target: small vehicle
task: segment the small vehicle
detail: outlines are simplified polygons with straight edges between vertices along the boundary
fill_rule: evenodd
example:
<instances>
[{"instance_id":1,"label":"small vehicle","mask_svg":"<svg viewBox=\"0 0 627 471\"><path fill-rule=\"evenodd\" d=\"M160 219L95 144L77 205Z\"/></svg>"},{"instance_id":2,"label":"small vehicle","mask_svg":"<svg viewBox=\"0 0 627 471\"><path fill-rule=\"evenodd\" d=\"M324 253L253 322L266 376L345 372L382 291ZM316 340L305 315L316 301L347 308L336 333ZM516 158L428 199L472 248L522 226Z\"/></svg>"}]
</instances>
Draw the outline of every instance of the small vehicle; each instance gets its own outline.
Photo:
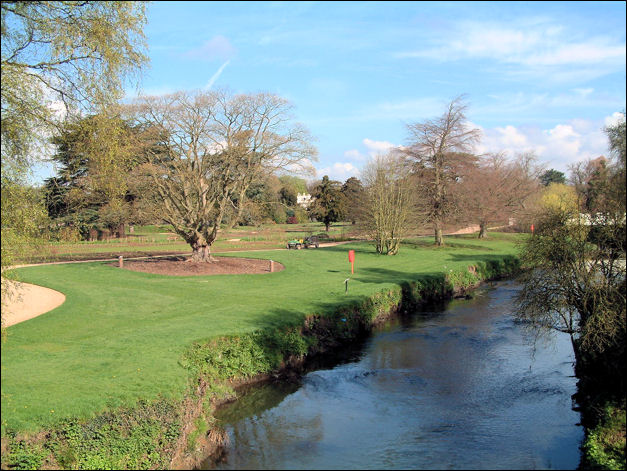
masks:
<instances>
[{"instance_id":1,"label":"small vehicle","mask_svg":"<svg viewBox=\"0 0 627 471\"><path fill-rule=\"evenodd\" d=\"M319 241L317 236L310 236L304 239L295 239L288 241L287 246L288 249L295 249L299 250L303 248L308 248L312 247L319 248Z\"/></svg>"}]
</instances>

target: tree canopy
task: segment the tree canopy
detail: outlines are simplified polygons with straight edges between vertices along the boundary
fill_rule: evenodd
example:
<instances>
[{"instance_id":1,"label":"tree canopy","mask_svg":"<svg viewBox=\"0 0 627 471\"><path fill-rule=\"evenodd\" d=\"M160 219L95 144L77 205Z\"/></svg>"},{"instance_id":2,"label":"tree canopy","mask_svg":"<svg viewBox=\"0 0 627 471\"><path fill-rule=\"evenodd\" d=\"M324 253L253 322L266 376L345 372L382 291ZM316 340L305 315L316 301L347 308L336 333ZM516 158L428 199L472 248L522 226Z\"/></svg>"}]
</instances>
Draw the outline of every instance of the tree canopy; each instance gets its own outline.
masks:
<instances>
[{"instance_id":1,"label":"tree canopy","mask_svg":"<svg viewBox=\"0 0 627 471\"><path fill-rule=\"evenodd\" d=\"M543 185L547 186L552 183L566 184L566 177L564 173L553 169L549 169L540 175L540 180Z\"/></svg>"},{"instance_id":2,"label":"tree canopy","mask_svg":"<svg viewBox=\"0 0 627 471\"><path fill-rule=\"evenodd\" d=\"M334 180L330 180L326 174L318 184L312 189L312 197L313 201L309 208L310 214L317 219L325 224L326 231L328 231L331 224L339 221L343 218L344 214L343 196L341 192L341 183Z\"/></svg>"},{"instance_id":3,"label":"tree canopy","mask_svg":"<svg viewBox=\"0 0 627 471\"><path fill-rule=\"evenodd\" d=\"M292 120L290 103L283 98L267 93L234 95L226 91L199 92L181 92L165 96L140 98L129 109L138 125L144 126L148 135L145 140L156 144L145 152L146 160L140 168L147 180L144 191L146 197L152 197L159 206L160 217L193 248L192 261L211 261L210 248L227 216L232 224L240 219L246 207L248 191L253 184L280 170L299 168L307 170L316 156L309 132L301 125Z\"/></svg>"},{"instance_id":4,"label":"tree canopy","mask_svg":"<svg viewBox=\"0 0 627 471\"><path fill-rule=\"evenodd\" d=\"M19 162L23 167L38 139L50 134L53 127L74 111L85 111L114 102L121 96L125 80L135 77L147 60L143 27L146 21L144 2L119 1L100 1L86 2L64 1L52 2L2 1L1 6L2 52L1 73L2 131L2 165Z\"/></svg>"},{"instance_id":5,"label":"tree canopy","mask_svg":"<svg viewBox=\"0 0 627 471\"><path fill-rule=\"evenodd\" d=\"M402 150L414 164L414 171L417 175L418 191L423 197L421 210L433 224L436 245L443 245L442 224L456 206L451 196L451 185L456 182L459 175L460 167L472 162L476 158L471 154L480 136L480 130L470 127L466 117L467 106L460 95L447 105L445 113L437 118L407 125L409 134L408 145Z\"/></svg>"}]
</instances>

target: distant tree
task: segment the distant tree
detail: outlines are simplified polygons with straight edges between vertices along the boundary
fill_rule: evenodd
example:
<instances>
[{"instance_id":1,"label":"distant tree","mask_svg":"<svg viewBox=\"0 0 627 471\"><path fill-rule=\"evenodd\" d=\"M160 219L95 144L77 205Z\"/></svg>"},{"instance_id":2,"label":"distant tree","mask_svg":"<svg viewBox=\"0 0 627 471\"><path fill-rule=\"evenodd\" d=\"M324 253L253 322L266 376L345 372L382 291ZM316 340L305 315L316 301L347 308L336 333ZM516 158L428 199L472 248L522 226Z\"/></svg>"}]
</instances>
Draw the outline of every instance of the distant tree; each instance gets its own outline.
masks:
<instances>
[{"instance_id":1,"label":"distant tree","mask_svg":"<svg viewBox=\"0 0 627 471\"><path fill-rule=\"evenodd\" d=\"M627 145L626 140L626 127L625 110L619 113L620 116L615 124L606 126L604 129L609 141L611 155L615 158L616 166L624 169L626 164Z\"/></svg>"},{"instance_id":2,"label":"distant tree","mask_svg":"<svg viewBox=\"0 0 627 471\"><path fill-rule=\"evenodd\" d=\"M503 156L498 154L482 158L477 165L467 166L465 172L458 183L453 187L460 210L460 219L466 222L478 222L480 227L479 238L486 238L489 223L502 221L524 208L525 202L539 189L538 176L540 169L535 163L536 157L532 154L521 154L510 162Z\"/></svg>"},{"instance_id":3,"label":"distant tree","mask_svg":"<svg viewBox=\"0 0 627 471\"><path fill-rule=\"evenodd\" d=\"M575 187L569 185L557 183L553 183L546 187L543 191L539 193L539 205L538 212L551 211L565 211L575 213L577 212L580 206L580 200L577 194Z\"/></svg>"},{"instance_id":4,"label":"distant tree","mask_svg":"<svg viewBox=\"0 0 627 471\"><path fill-rule=\"evenodd\" d=\"M302 178L292 175L283 175L278 178L279 180L284 187L288 187L293 189L297 193L307 193L307 182Z\"/></svg>"},{"instance_id":5,"label":"distant tree","mask_svg":"<svg viewBox=\"0 0 627 471\"><path fill-rule=\"evenodd\" d=\"M415 194L414 186L410 176L406 170L406 163L402 155L391 153L386 156L378 156L368 163L363 173L366 186L364 193L363 215L366 228L374 239L377 253L388 255L394 255L398 253L402 241L414 220L413 205Z\"/></svg>"},{"instance_id":6,"label":"distant tree","mask_svg":"<svg viewBox=\"0 0 627 471\"><path fill-rule=\"evenodd\" d=\"M365 191L361 181L355 177L349 177L342 186L341 191L344 198L346 217L349 220L354 224L363 216L363 208L365 195Z\"/></svg>"},{"instance_id":7,"label":"distant tree","mask_svg":"<svg viewBox=\"0 0 627 471\"><path fill-rule=\"evenodd\" d=\"M48 207L50 217L76 215L86 209L101 211L100 223L123 237L123 225L129 221L131 210L129 202L132 198L129 192L129 179L132 175L131 170L137 166L141 150L138 130L132 128L118 116L111 116L100 114L65 124L61 132L51 140L57 150L51 159L58 165L58 175L46 181Z\"/></svg>"},{"instance_id":8,"label":"distant tree","mask_svg":"<svg viewBox=\"0 0 627 471\"><path fill-rule=\"evenodd\" d=\"M480 130L470 127L466 117L467 108L461 96L449 102L445 113L438 118L407 126L410 136L406 147L402 151L413 162L418 184L418 190L428 220L433 224L436 245L440 246L444 244L442 231L443 223L450 214L456 210L457 205L451 197L451 186L457 182L459 164L464 165L464 160L475 158L471 153L480 136Z\"/></svg>"},{"instance_id":9,"label":"distant tree","mask_svg":"<svg viewBox=\"0 0 627 471\"><path fill-rule=\"evenodd\" d=\"M309 209L310 215L321 221L325 224L325 230L328 231L331 223L340 221L344 215L343 197L341 191L341 185L339 181L330 180L326 174L319 183L312 189L312 197L313 201Z\"/></svg>"},{"instance_id":10,"label":"distant tree","mask_svg":"<svg viewBox=\"0 0 627 471\"><path fill-rule=\"evenodd\" d=\"M161 216L192 248L192 261L207 262L212 261L210 249L228 215L230 226L240 221L247 207L247 193L253 184L280 170L297 166L307 168L316 153L307 130L291 120L291 105L285 100L273 94L233 95L224 91L211 92L177 93L165 96L139 98L133 108L137 122L146 126L146 130L154 134L168 152L148 154L145 164L141 167L148 182L144 191L152 194L160 209Z\"/></svg>"},{"instance_id":11,"label":"distant tree","mask_svg":"<svg viewBox=\"0 0 627 471\"><path fill-rule=\"evenodd\" d=\"M540 180L543 186L547 186L552 183L556 183L565 184L566 182L566 178L564 173L553 169L548 169L540 176Z\"/></svg>"},{"instance_id":12,"label":"distant tree","mask_svg":"<svg viewBox=\"0 0 627 471\"><path fill-rule=\"evenodd\" d=\"M281 203L289 207L294 207L297 203L297 191L293 186L289 185L287 186L282 186L279 192L279 199Z\"/></svg>"}]
</instances>

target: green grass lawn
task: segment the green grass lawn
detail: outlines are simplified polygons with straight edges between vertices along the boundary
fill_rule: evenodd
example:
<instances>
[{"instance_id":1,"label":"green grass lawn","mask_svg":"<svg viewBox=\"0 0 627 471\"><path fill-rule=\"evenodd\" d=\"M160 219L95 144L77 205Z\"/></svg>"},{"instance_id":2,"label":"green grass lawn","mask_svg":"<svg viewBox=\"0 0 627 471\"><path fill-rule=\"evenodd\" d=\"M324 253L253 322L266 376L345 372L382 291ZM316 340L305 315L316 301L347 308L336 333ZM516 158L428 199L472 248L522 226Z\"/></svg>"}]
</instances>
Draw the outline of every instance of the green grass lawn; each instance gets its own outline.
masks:
<instances>
[{"instance_id":1,"label":"green grass lawn","mask_svg":"<svg viewBox=\"0 0 627 471\"><path fill-rule=\"evenodd\" d=\"M134 404L139 398L152 399L159 395L180 397L187 387L187 372L177 363L186 347L194 341L224 334L237 334L268 327L300 324L306 314L328 312L349 301L353 301L406 280L414 280L426 274L440 273L515 252L514 235L493 233L488 241L480 241L469 236L446 237L446 248L431 247L432 238L405 243L396 257L378 256L370 244L358 243L310 250L255 252L246 256L275 260L283 264L286 270L272 274L183 277L161 276L123 270L103 262L41 266L19 269L21 280L55 289L67 295L65 303L53 311L7 329L7 339L2 345L2 430L37 430L70 416L89 417L106 408ZM355 274L351 276L347 253L350 248L356 251ZM345 294L344 280L350 276L349 293Z\"/></svg>"}]
</instances>

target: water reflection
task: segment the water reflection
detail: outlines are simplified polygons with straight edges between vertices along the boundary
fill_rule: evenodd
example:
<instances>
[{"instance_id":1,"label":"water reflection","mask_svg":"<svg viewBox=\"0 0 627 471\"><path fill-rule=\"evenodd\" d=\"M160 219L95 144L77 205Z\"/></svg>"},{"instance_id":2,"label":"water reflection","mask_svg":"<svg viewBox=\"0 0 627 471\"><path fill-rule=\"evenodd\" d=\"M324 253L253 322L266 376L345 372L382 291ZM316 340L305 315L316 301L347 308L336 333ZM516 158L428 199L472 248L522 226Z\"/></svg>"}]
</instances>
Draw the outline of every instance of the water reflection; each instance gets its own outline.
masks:
<instances>
[{"instance_id":1,"label":"water reflection","mask_svg":"<svg viewBox=\"0 0 627 471\"><path fill-rule=\"evenodd\" d=\"M527 469L544 468L575 469L579 462L579 444L583 436L578 414L571 409L571 396L575 391L569 338L565 336L534 350L524 332L511 320L512 298L518 288L514 282L504 282L478 292L474 300L454 301L443 311L433 310L415 315L411 320L396 321L377 331L348 362L307 374L300 384L280 383L254 388L240 400L220 412L219 417L226 425L231 441L226 460L218 466L225 469L392 469L404 468L469 469Z\"/></svg>"}]
</instances>

